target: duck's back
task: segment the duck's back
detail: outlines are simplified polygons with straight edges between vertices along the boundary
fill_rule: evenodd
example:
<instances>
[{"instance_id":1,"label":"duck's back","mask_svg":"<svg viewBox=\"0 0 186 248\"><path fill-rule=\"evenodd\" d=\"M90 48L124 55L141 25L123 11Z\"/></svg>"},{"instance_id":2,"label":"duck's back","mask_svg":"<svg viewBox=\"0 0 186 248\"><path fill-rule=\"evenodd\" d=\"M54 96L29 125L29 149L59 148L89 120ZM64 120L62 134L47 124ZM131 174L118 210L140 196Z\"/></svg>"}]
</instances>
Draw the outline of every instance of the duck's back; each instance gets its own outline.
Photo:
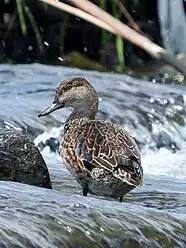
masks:
<instances>
[{"instance_id":1,"label":"duck's back","mask_svg":"<svg viewBox=\"0 0 186 248\"><path fill-rule=\"evenodd\" d=\"M67 141L72 153L71 155L82 165L83 169L90 173L90 174L98 168L99 168L112 173L114 177L129 185L134 186L138 186L142 184L143 176L143 171L141 165L141 159L139 150L134 140L128 133L117 126L113 124L102 121L96 120L90 120L92 121L87 121L75 128L67 135L63 142L62 147L63 153L68 154L70 151L67 152ZM73 161L71 161L71 166L73 166ZM70 140L68 137L70 134Z\"/></svg>"}]
</instances>

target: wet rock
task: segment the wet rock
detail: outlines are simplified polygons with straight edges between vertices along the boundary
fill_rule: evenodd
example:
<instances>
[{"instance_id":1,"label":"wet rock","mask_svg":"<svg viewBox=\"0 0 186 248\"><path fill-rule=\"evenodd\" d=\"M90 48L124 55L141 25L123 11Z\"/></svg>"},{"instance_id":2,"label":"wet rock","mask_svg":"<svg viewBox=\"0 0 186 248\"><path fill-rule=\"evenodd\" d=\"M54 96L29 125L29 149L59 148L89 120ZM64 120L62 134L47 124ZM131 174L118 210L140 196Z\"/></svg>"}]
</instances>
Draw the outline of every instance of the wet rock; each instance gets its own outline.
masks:
<instances>
[{"instance_id":1,"label":"wet rock","mask_svg":"<svg viewBox=\"0 0 186 248\"><path fill-rule=\"evenodd\" d=\"M48 188L52 188L52 186L48 170L44 160L38 149L30 139L25 135L13 130L0 129L0 180L11 181L23 183L36 186Z\"/></svg>"},{"instance_id":2,"label":"wet rock","mask_svg":"<svg viewBox=\"0 0 186 248\"><path fill-rule=\"evenodd\" d=\"M177 145L172 139L169 134L163 131L161 132L156 135L152 135L153 139L154 138L156 145L156 146L158 149L163 148L168 148L166 149L173 151L171 152L175 152L181 149L177 146Z\"/></svg>"}]
</instances>

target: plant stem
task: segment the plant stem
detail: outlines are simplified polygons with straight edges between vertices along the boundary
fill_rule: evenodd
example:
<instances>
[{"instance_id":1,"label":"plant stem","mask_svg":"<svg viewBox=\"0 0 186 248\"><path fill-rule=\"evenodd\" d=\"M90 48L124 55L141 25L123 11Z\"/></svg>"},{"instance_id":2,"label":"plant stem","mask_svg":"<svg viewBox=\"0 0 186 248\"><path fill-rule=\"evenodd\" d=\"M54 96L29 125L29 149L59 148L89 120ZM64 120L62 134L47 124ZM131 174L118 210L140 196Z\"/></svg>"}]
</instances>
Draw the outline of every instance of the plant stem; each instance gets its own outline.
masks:
<instances>
[{"instance_id":1,"label":"plant stem","mask_svg":"<svg viewBox=\"0 0 186 248\"><path fill-rule=\"evenodd\" d=\"M129 23L130 26L135 30L145 36L146 36L139 27L133 19L125 7L123 3L119 0L114 0L116 4L117 4L120 9L124 14Z\"/></svg>"},{"instance_id":2,"label":"plant stem","mask_svg":"<svg viewBox=\"0 0 186 248\"><path fill-rule=\"evenodd\" d=\"M116 44L117 58L118 56L119 67L121 70L124 66L124 54L123 39L119 36L117 35L115 39ZM112 9L114 17L118 18L118 20L121 16L121 13L117 8L116 4L113 1L112 3Z\"/></svg>"},{"instance_id":3,"label":"plant stem","mask_svg":"<svg viewBox=\"0 0 186 248\"><path fill-rule=\"evenodd\" d=\"M17 8L20 21L21 29L24 36L28 35L27 34L27 28L25 19L24 15L23 4L24 3L23 0L16 0Z\"/></svg>"},{"instance_id":4,"label":"plant stem","mask_svg":"<svg viewBox=\"0 0 186 248\"><path fill-rule=\"evenodd\" d=\"M14 24L17 17L17 10L15 10L9 21L7 30L6 31L4 35L3 36L3 40L5 40L8 36L13 27Z\"/></svg>"},{"instance_id":5,"label":"plant stem","mask_svg":"<svg viewBox=\"0 0 186 248\"><path fill-rule=\"evenodd\" d=\"M103 29L102 28L101 33L102 50L106 50L107 43L108 44L110 43L112 38L112 34L107 31ZM100 8L106 11L106 5L105 0L100 0L99 3ZM106 63L105 58L105 54L103 53L101 53L101 63L104 63L102 64Z\"/></svg>"},{"instance_id":6,"label":"plant stem","mask_svg":"<svg viewBox=\"0 0 186 248\"><path fill-rule=\"evenodd\" d=\"M32 13L27 5L25 3L25 13L26 13L31 24L35 33L38 46L41 54L44 52L43 43L41 35L39 29Z\"/></svg>"},{"instance_id":7,"label":"plant stem","mask_svg":"<svg viewBox=\"0 0 186 248\"><path fill-rule=\"evenodd\" d=\"M61 22L60 27L60 37L59 41L60 49L60 55L62 55L64 51L64 44L65 36L67 28L69 18L69 14L65 14L64 16L64 20Z\"/></svg>"}]
</instances>

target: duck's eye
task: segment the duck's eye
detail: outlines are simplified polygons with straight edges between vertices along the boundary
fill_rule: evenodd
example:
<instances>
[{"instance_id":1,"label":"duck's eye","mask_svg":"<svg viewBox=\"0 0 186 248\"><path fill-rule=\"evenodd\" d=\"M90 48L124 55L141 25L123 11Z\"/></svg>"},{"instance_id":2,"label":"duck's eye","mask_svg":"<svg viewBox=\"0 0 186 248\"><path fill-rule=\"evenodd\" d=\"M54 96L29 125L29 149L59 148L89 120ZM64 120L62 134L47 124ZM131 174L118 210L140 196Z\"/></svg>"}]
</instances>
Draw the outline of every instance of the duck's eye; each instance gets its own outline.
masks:
<instances>
[{"instance_id":1,"label":"duck's eye","mask_svg":"<svg viewBox=\"0 0 186 248\"><path fill-rule=\"evenodd\" d=\"M66 88L66 90L69 90L73 87L71 85L67 85Z\"/></svg>"}]
</instances>

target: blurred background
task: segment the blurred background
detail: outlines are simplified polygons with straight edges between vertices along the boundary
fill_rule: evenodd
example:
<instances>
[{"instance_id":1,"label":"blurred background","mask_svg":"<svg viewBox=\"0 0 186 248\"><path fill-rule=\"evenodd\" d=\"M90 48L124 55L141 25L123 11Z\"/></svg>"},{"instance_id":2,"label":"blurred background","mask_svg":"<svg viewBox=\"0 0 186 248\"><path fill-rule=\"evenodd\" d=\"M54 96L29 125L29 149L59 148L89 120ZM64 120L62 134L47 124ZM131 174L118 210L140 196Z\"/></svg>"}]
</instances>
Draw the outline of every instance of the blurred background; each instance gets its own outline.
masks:
<instances>
[{"instance_id":1,"label":"blurred background","mask_svg":"<svg viewBox=\"0 0 186 248\"><path fill-rule=\"evenodd\" d=\"M138 48L127 41L122 39L83 20L39 1L27 0L1 0L0 5L0 63L29 63L38 62L46 64L72 66L89 69L106 70L111 70L120 72L129 67L134 67L141 66L148 63L151 59L144 51ZM186 51L184 47L173 41L178 35L184 36L185 26L185 12L186 2L181 0L170 1L146 0L121 0L130 15L144 34L148 36L152 41L164 47L168 48L169 52L175 54ZM129 21L124 14L121 8L119 8L115 1L93 0L92 2L108 12L126 24L130 25ZM70 4L66 0L61 2ZM180 36L180 42L184 41ZM171 13L176 13L177 21L174 14Z\"/></svg>"}]
</instances>

